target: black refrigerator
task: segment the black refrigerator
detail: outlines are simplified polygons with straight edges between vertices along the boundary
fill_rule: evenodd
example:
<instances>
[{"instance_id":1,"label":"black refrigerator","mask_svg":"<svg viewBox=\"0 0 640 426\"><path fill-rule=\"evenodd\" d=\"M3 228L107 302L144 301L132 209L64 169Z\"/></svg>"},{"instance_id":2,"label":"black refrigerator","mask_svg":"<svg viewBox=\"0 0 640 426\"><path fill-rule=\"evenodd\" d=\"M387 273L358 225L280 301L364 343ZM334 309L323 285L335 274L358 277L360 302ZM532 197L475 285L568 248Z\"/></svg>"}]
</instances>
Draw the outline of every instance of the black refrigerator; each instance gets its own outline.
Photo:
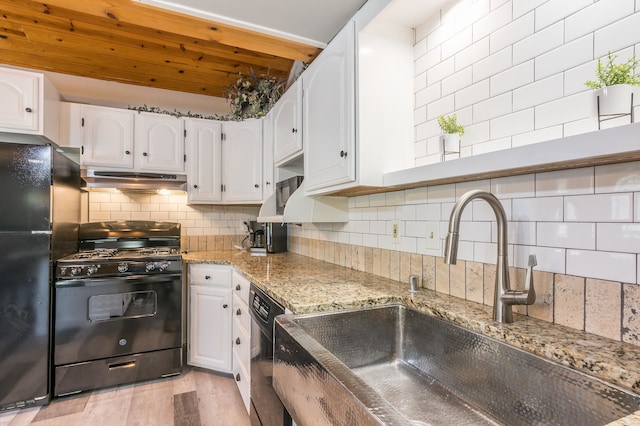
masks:
<instances>
[{"instance_id":1,"label":"black refrigerator","mask_svg":"<svg viewBox=\"0 0 640 426\"><path fill-rule=\"evenodd\" d=\"M54 260L77 251L77 232L80 219L80 183L79 166L61 153L60 149L53 145L31 145L0 142L0 411L48 403L50 398L51 336L51 289Z\"/></svg>"}]
</instances>

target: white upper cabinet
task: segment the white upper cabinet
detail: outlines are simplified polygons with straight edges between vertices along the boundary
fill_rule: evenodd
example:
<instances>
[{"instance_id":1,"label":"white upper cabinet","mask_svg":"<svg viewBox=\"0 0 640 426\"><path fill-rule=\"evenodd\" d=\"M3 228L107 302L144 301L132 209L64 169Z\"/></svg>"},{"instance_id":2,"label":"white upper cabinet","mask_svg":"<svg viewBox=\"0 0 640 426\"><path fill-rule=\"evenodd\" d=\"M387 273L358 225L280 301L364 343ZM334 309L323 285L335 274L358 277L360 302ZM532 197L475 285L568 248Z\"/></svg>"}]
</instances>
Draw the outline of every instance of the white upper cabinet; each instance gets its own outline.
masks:
<instances>
[{"instance_id":1,"label":"white upper cabinet","mask_svg":"<svg viewBox=\"0 0 640 426\"><path fill-rule=\"evenodd\" d=\"M274 141L273 120L272 109L262 120L263 130L262 147L263 145L262 153L263 157L262 161L263 165L262 182L262 199L266 200L275 192L275 176L274 153Z\"/></svg>"},{"instance_id":2,"label":"white upper cabinet","mask_svg":"<svg viewBox=\"0 0 640 426\"><path fill-rule=\"evenodd\" d=\"M220 122L200 119L186 119L185 124L187 132L186 138L188 166L188 202L193 204L200 203L209 203L221 201L221 169L222 165L221 156L222 145L221 140L221 134L222 126Z\"/></svg>"},{"instance_id":3,"label":"white upper cabinet","mask_svg":"<svg viewBox=\"0 0 640 426\"><path fill-rule=\"evenodd\" d=\"M282 96L278 101L270 113L273 124L272 132L273 136L274 157L275 165L279 166L288 162L302 154L303 149L302 126L302 98L301 81L297 80Z\"/></svg>"},{"instance_id":4,"label":"white upper cabinet","mask_svg":"<svg viewBox=\"0 0 640 426\"><path fill-rule=\"evenodd\" d=\"M222 178L223 200L227 202L253 202L258 203L262 201L262 120L257 119L238 122L225 122L223 126L222 157Z\"/></svg>"},{"instance_id":5,"label":"white upper cabinet","mask_svg":"<svg viewBox=\"0 0 640 426\"><path fill-rule=\"evenodd\" d=\"M354 23L350 21L338 34L302 75L303 92L303 124L305 188L309 191L355 180L355 140L354 99L355 92L354 53Z\"/></svg>"},{"instance_id":6,"label":"white upper cabinet","mask_svg":"<svg viewBox=\"0 0 640 426\"><path fill-rule=\"evenodd\" d=\"M55 89L42 74L12 69L0 68L0 132L6 132L12 134L22 134L43 136L54 142L58 141L58 109L59 95ZM8 139L19 141L20 137L16 136Z\"/></svg>"},{"instance_id":7,"label":"white upper cabinet","mask_svg":"<svg viewBox=\"0 0 640 426\"><path fill-rule=\"evenodd\" d=\"M135 158L134 162L135 168L141 171L156 172L184 172L185 168L184 137L184 120L167 115L147 113L142 112L135 116Z\"/></svg>"},{"instance_id":8,"label":"white upper cabinet","mask_svg":"<svg viewBox=\"0 0 640 426\"><path fill-rule=\"evenodd\" d=\"M82 105L80 113L81 132L82 160L83 165L94 167L105 167L121 169L132 169L134 165L134 122L135 112L126 110L111 108ZM75 141L71 141L70 145L77 145Z\"/></svg>"},{"instance_id":9,"label":"white upper cabinet","mask_svg":"<svg viewBox=\"0 0 640 426\"><path fill-rule=\"evenodd\" d=\"M262 120L248 120L240 122L219 122L208 120L186 119L188 155L188 202L192 204L256 204L262 201L263 176L262 171L263 152L262 137Z\"/></svg>"},{"instance_id":10,"label":"white upper cabinet","mask_svg":"<svg viewBox=\"0 0 640 426\"><path fill-rule=\"evenodd\" d=\"M390 0L369 0L344 27L302 75L303 93L303 128L305 191L311 195L337 193L361 186L383 186L383 173L413 167L413 63L413 29L393 24L393 19L387 20L384 11Z\"/></svg>"}]
</instances>

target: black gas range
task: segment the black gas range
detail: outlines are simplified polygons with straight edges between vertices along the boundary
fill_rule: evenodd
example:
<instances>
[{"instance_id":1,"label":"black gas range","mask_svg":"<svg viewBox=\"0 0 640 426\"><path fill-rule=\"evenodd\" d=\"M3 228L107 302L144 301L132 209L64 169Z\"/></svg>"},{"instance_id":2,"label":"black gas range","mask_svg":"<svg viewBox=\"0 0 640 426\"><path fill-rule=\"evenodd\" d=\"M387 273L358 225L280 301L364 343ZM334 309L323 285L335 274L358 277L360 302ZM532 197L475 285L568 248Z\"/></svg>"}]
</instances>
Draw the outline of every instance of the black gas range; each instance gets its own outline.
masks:
<instances>
[{"instance_id":1,"label":"black gas range","mask_svg":"<svg viewBox=\"0 0 640 426\"><path fill-rule=\"evenodd\" d=\"M54 395L60 396L103 387L180 374L182 366L182 265L180 251L180 225L176 223L141 221L116 221L81 224L79 231L79 252L56 261L56 279L54 287Z\"/></svg>"}]
</instances>

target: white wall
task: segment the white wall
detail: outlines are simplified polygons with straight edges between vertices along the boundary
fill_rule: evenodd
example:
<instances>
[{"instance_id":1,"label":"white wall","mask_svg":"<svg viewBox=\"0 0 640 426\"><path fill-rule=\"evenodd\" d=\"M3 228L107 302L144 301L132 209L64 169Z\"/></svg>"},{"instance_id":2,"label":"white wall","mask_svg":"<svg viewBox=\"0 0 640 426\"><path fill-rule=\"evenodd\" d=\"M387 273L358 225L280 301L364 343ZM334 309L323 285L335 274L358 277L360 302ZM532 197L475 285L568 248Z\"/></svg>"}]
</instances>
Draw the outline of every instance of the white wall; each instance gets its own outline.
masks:
<instances>
[{"instance_id":1,"label":"white wall","mask_svg":"<svg viewBox=\"0 0 640 426\"><path fill-rule=\"evenodd\" d=\"M618 61L625 61L640 50L640 0L458 0L450 3L448 7L416 29L415 60L415 165L422 165L440 161L437 116L455 113L466 129L461 146L461 156L468 156L597 130L598 125L594 94L583 85L585 81L594 78L597 59L611 51L618 55ZM629 122L626 118L606 123L604 127ZM639 89L634 95L637 116L640 97Z\"/></svg>"}]
</instances>

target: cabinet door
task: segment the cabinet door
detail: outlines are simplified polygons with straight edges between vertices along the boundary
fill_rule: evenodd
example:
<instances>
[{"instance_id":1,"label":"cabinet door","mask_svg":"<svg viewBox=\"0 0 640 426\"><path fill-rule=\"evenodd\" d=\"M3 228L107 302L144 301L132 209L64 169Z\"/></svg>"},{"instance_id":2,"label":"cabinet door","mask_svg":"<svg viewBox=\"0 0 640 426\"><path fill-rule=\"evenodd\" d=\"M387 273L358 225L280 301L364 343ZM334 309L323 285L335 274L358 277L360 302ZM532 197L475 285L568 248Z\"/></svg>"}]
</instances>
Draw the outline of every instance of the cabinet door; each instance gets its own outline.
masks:
<instances>
[{"instance_id":1,"label":"cabinet door","mask_svg":"<svg viewBox=\"0 0 640 426\"><path fill-rule=\"evenodd\" d=\"M188 119L185 124L187 132L186 143L187 147L188 183L188 203L196 203L217 202L221 200L221 123L210 120Z\"/></svg>"},{"instance_id":2,"label":"cabinet door","mask_svg":"<svg viewBox=\"0 0 640 426\"><path fill-rule=\"evenodd\" d=\"M184 146L184 120L167 115L147 113L141 113L136 116L135 126L136 144L135 168L139 170L158 172L184 172L185 167Z\"/></svg>"},{"instance_id":3,"label":"cabinet door","mask_svg":"<svg viewBox=\"0 0 640 426\"><path fill-rule=\"evenodd\" d=\"M43 114L42 107L40 103L41 80L38 76L13 70L0 70L0 119L0 128L12 131L28 131L33 132L39 130L40 120L40 114Z\"/></svg>"},{"instance_id":4,"label":"cabinet door","mask_svg":"<svg viewBox=\"0 0 640 426\"><path fill-rule=\"evenodd\" d=\"M263 157L262 161L263 165L262 194L262 199L265 200L271 196L275 190L274 148L273 141L274 134L273 129L273 115L270 113L263 118L263 138L262 142L263 146Z\"/></svg>"},{"instance_id":5,"label":"cabinet door","mask_svg":"<svg viewBox=\"0 0 640 426\"><path fill-rule=\"evenodd\" d=\"M190 365L226 372L232 372L231 320L231 289L207 286L190 285L190 302L188 360Z\"/></svg>"},{"instance_id":6,"label":"cabinet door","mask_svg":"<svg viewBox=\"0 0 640 426\"><path fill-rule=\"evenodd\" d=\"M230 122L224 123L223 128L224 137L222 143L222 156L223 166L222 182L224 190L222 195L225 202L260 202L262 198L262 120L248 120L240 122Z\"/></svg>"},{"instance_id":7,"label":"cabinet door","mask_svg":"<svg viewBox=\"0 0 640 426\"><path fill-rule=\"evenodd\" d=\"M303 150L302 123L301 109L302 105L302 91L300 88L300 80L298 80L288 89L278 101L273 110L273 128L274 150L274 160L277 166L283 164L301 154Z\"/></svg>"},{"instance_id":8,"label":"cabinet door","mask_svg":"<svg viewBox=\"0 0 640 426\"><path fill-rule=\"evenodd\" d=\"M82 137L83 141L82 150L82 164L92 166L102 166L133 169L133 152L134 120L135 112L127 110L90 106L82 106L83 128Z\"/></svg>"},{"instance_id":9,"label":"cabinet door","mask_svg":"<svg viewBox=\"0 0 640 426\"><path fill-rule=\"evenodd\" d=\"M353 181L356 176L354 102L355 95L354 46L354 27L352 22L345 26L303 74L303 121L305 189L310 190Z\"/></svg>"}]
</instances>

